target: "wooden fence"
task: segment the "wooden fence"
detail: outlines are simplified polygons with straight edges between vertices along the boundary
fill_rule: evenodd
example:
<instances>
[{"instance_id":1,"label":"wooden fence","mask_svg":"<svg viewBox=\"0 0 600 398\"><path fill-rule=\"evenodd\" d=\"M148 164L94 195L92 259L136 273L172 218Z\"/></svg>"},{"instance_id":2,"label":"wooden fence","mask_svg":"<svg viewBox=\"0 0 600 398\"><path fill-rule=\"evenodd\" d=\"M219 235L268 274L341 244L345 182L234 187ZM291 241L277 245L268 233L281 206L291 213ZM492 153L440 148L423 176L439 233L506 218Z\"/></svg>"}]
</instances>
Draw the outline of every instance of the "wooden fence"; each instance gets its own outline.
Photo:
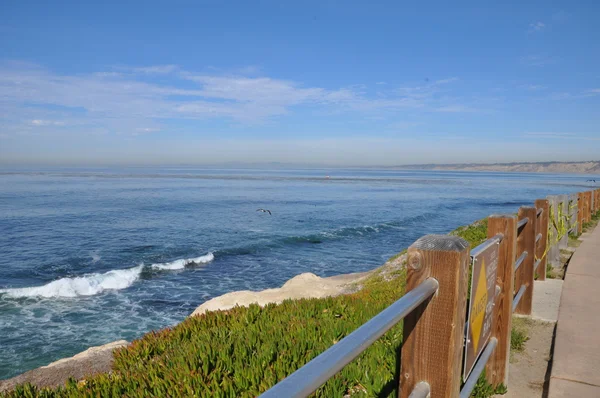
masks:
<instances>
[{"instance_id":1,"label":"wooden fence","mask_svg":"<svg viewBox=\"0 0 600 398\"><path fill-rule=\"evenodd\" d=\"M509 362L511 321L513 314L531 315L534 280L542 281L546 279L547 264L557 267L560 263L560 250L567 248L569 234L577 235L581 233L583 225L591 221L593 215L600 211L600 189L571 195L550 196L546 199L536 199L534 207L521 207L516 215L493 215L488 218L488 238L501 237L498 247L496 274L496 294L491 307L491 332L484 345L494 345L488 358L485 357L485 347L480 350L478 362L488 360L478 366L482 371L485 366L487 381L493 385L503 384L509 386L508 366ZM433 244L429 250L409 248L407 292L416 287L425 275L436 279L440 286L434 298L405 319L404 340L401 357L400 397L407 398L421 395L412 393L419 383L427 382L431 397L468 397L477 378L482 372L466 374L460 368L464 360L463 342L443 330L451 329L462 330L461 325L469 323L467 301L474 301L474 296L467 300L468 271L470 255L470 248L450 251ZM409 266L415 262L418 257L419 269ZM458 333L467 343L470 336ZM430 241L444 238L429 236ZM460 389L462 377L467 380Z\"/></svg>"},{"instance_id":2,"label":"wooden fence","mask_svg":"<svg viewBox=\"0 0 600 398\"><path fill-rule=\"evenodd\" d=\"M405 295L366 323L263 394L262 398L295 397L306 397L355 358L395 324L404 319L399 378L399 398L435 397L468 398L484 370L488 382L495 386L502 383L509 388L509 363L512 314L530 315L532 311L534 280L542 281L546 279L547 263L557 267L560 262L560 250L567 247L569 233L577 235L600 209L600 189L571 195L560 195L536 200L533 207L521 207L516 215L491 215L488 219L487 241L472 249L462 238L445 235L426 235L409 247L407 261L407 285Z\"/></svg>"}]
</instances>

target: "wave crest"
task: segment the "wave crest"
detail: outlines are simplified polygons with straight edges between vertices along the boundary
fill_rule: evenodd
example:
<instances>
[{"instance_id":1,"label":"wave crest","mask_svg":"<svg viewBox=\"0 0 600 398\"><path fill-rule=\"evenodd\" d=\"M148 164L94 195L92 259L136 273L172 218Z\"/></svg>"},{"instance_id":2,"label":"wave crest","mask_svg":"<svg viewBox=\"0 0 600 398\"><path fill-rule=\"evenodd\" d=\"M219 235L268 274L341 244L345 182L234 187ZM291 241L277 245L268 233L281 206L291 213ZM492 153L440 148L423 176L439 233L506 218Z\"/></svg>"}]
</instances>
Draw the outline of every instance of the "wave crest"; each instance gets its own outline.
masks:
<instances>
[{"instance_id":1,"label":"wave crest","mask_svg":"<svg viewBox=\"0 0 600 398\"><path fill-rule=\"evenodd\" d=\"M89 296L97 294L107 290L119 290L127 288L140 278L144 266L143 264L133 268L121 270L112 270L105 273L97 273L79 277L67 277L56 280L42 286L22 288L5 289L1 289L0 292L9 297L16 298L39 297L47 298Z\"/></svg>"},{"instance_id":2,"label":"wave crest","mask_svg":"<svg viewBox=\"0 0 600 398\"><path fill-rule=\"evenodd\" d=\"M152 264L150 268L157 270L175 270L182 269L189 265L196 264L205 264L210 262L214 260L214 253L209 253L199 257L187 259L180 259L170 262L164 263L160 263Z\"/></svg>"}]
</instances>

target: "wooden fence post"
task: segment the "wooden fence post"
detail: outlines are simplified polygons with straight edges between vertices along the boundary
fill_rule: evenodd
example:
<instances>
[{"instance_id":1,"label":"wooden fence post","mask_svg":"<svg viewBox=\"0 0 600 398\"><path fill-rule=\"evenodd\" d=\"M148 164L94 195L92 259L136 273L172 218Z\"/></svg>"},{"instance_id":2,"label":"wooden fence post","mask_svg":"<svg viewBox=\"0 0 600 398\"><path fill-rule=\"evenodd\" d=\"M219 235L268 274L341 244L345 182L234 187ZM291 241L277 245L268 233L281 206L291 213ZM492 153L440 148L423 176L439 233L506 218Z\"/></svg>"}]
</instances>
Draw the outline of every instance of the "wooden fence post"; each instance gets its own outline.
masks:
<instances>
[{"instance_id":1,"label":"wooden fence post","mask_svg":"<svg viewBox=\"0 0 600 398\"><path fill-rule=\"evenodd\" d=\"M517 221L516 217L512 215L493 215L488 218L488 239L500 233L504 236L499 245L497 277L497 284L500 288L500 292L495 302L493 319L492 336L497 338L498 342L496 347L486 366L486 376L489 383L495 386L501 383L508 387L510 346L512 322L512 306L514 291L514 269L516 253Z\"/></svg>"},{"instance_id":2,"label":"wooden fence post","mask_svg":"<svg viewBox=\"0 0 600 398\"><path fill-rule=\"evenodd\" d=\"M586 192L587 200L587 222L590 222L591 220L591 216L592 212L591 211L591 191L587 191L589 192Z\"/></svg>"},{"instance_id":3,"label":"wooden fence post","mask_svg":"<svg viewBox=\"0 0 600 398\"><path fill-rule=\"evenodd\" d=\"M424 303L404 319L403 342L401 351L400 398L408 398L416 384L422 381L429 383L432 397L459 397L460 392L462 356L464 344L464 327L466 320L466 309L469 254L470 250L467 242L459 237L443 235L428 235L419 239L408 248L407 282L406 291L412 290L428 277L432 277L438 280L439 286L438 292L428 302Z\"/></svg>"},{"instance_id":4,"label":"wooden fence post","mask_svg":"<svg viewBox=\"0 0 600 398\"><path fill-rule=\"evenodd\" d=\"M578 212L577 217L578 231L578 235L582 233L583 229L584 207L584 196L582 192L577 193L578 201Z\"/></svg>"},{"instance_id":5,"label":"wooden fence post","mask_svg":"<svg viewBox=\"0 0 600 398\"><path fill-rule=\"evenodd\" d=\"M588 207L589 207L587 191L583 193L584 201L584 213L583 217L584 223L585 223L589 222L588 213Z\"/></svg>"},{"instance_id":6,"label":"wooden fence post","mask_svg":"<svg viewBox=\"0 0 600 398\"><path fill-rule=\"evenodd\" d=\"M549 223L549 201L545 199L539 199L535 201L535 206L539 211L541 208L541 213L537 218L537 229L536 240L538 234L541 234L541 238L536 243L535 258L535 262L539 261L537 268L533 271L538 273L538 280L542 281L546 280L547 246ZM568 199L566 202L568 208L569 204Z\"/></svg>"},{"instance_id":7,"label":"wooden fence post","mask_svg":"<svg viewBox=\"0 0 600 398\"><path fill-rule=\"evenodd\" d=\"M567 232L569 228L568 223L569 225L569 201L567 195L560 195L559 198L561 202L560 204L561 208L561 215L562 219L558 221L565 227L564 230L565 230L563 235L560 239L558 243L559 250L566 249L568 246L568 234ZM560 252L559 255L560 257Z\"/></svg>"},{"instance_id":8,"label":"wooden fence post","mask_svg":"<svg viewBox=\"0 0 600 398\"><path fill-rule=\"evenodd\" d=\"M534 263L535 253L536 221L536 215L537 211L535 207L521 207L518 212L518 219L520 221L526 218L529 220L518 232L517 243L517 257L527 251L527 255L516 272L515 283L515 290L519 290L522 285L526 286L525 292L515 310L516 314L531 315L532 304L534 273L533 267Z\"/></svg>"},{"instance_id":9,"label":"wooden fence post","mask_svg":"<svg viewBox=\"0 0 600 398\"><path fill-rule=\"evenodd\" d=\"M558 232L559 234L558 225L558 220L559 216L558 209L559 205L558 196L548 196L547 198L549 201L550 206L548 215L549 221L550 246L548 249L547 260L554 268L558 268L560 264L560 254L558 246Z\"/></svg>"},{"instance_id":10,"label":"wooden fence post","mask_svg":"<svg viewBox=\"0 0 600 398\"><path fill-rule=\"evenodd\" d=\"M570 223L570 228L572 228L573 229L572 234L577 237L579 229L578 218L578 196L576 193L570 195L571 200L570 207L570 212L571 216Z\"/></svg>"}]
</instances>

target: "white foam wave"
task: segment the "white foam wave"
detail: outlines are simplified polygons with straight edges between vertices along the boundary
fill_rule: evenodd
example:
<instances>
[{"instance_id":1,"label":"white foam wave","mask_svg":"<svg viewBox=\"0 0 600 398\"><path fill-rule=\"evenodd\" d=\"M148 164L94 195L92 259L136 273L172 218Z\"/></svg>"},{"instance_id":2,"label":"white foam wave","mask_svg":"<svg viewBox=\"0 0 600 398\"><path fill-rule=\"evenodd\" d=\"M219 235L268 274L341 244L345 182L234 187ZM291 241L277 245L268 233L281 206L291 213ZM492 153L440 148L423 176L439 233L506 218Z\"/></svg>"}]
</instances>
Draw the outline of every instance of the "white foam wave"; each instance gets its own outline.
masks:
<instances>
[{"instance_id":1,"label":"white foam wave","mask_svg":"<svg viewBox=\"0 0 600 398\"><path fill-rule=\"evenodd\" d=\"M124 289L130 286L139 278L143 268L143 264L133 268L121 270L112 270L101 274L97 273L86 275L80 277L64 278L59 279L42 286L22 288L6 289L0 289L0 293L4 293L6 296L14 298L27 297L42 297L46 298L67 297L89 296L98 294L106 290L117 290Z\"/></svg>"},{"instance_id":2,"label":"white foam wave","mask_svg":"<svg viewBox=\"0 0 600 398\"><path fill-rule=\"evenodd\" d=\"M151 267L157 270L176 270L185 268L185 266L193 264L205 264L210 262L214 260L214 256L212 252L207 254L196 258L184 259L179 259L171 262L163 263L152 264Z\"/></svg>"}]
</instances>

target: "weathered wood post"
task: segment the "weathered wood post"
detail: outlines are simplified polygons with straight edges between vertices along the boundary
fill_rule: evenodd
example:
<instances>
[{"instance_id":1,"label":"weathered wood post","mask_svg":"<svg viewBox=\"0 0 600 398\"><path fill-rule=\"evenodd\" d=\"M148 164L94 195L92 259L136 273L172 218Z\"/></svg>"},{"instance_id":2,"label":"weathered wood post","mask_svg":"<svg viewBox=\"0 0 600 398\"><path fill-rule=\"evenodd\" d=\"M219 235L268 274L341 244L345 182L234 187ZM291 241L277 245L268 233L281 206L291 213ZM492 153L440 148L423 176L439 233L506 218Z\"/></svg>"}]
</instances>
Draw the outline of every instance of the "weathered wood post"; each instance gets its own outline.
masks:
<instances>
[{"instance_id":1,"label":"weathered wood post","mask_svg":"<svg viewBox=\"0 0 600 398\"><path fill-rule=\"evenodd\" d=\"M537 272L538 280L542 281L546 280L547 247L549 223L549 201L546 199L538 199L535 203L538 212L537 221L536 247L535 254L535 262L536 266L533 273ZM566 201L567 205L568 207L568 201Z\"/></svg>"},{"instance_id":2,"label":"weathered wood post","mask_svg":"<svg viewBox=\"0 0 600 398\"><path fill-rule=\"evenodd\" d=\"M570 223L570 230L572 227L572 229L571 233L576 236L578 235L579 228L578 221L578 195L576 194L571 194L570 197L570 212L571 216Z\"/></svg>"},{"instance_id":3,"label":"weathered wood post","mask_svg":"<svg viewBox=\"0 0 600 398\"><path fill-rule=\"evenodd\" d=\"M587 222L590 222L591 220L592 211L591 210L591 191L587 191L589 192L586 192L587 196L587 205L586 203L587 209Z\"/></svg>"},{"instance_id":4,"label":"weathered wood post","mask_svg":"<svg viewBox=\"0 0 600 398\"><path fill-rule=\"evenodd\" d=\"M590 212L591 214L590 207L590 198L589 191L586 191L585 194L585 221L587 224L590 220Z\"/></svg>"},{"instance_id":5,"label":"weathered wood post","mask_svg":"<svg viewBox=\"0 0 600 398\"><path fill-rule=\"evenodd\" d=\"M520 256L526 252L527 254L519 267L516 271L515 284L515 290L519 290L523 286L525 286L525 291L514 312L518 314L531 315L534 278L534 272L533 268L535 255L536 219L537 211L535 207L521 207L518 212L518 217L519 223L527 218L527 222L518 230L517 245L517 255Z\"/></svg>"},{"instance_id":6,"label":"weathered wood post","mask_svg":"<svg viewBox=\"0 0 600 398\"><path fill-rule=\"evenodd\" d=\"M588 201L587 192L583 192L583 216L581 216L582 226L588 222Z\"/></svg>"},{"instance_id":7,"label":"weathered wood post","mask_svg":"<svg viewBox=\"0 0 600 398\"><path fill-rule=\"evenodd\" d=\"M569 212L569 201L567 195L561 195L559 196L561 203L561 212L560 210L561 218L559 221L559 225L563 226L561 231L562 235L559 240L558 245L560 250L566 249L568 246L568 232L569 226L568 228Z\"/></svg>"},{"instance_id":8,"label":"weathered wood post","mask_svg":"<svg viewBox=\"0 0 600 398\"><path fill-rule=\"evenodd\" d=\"M408 398L416 384L422 381L429 383L432 397L459 397L461 378L461 367L464 342L464 327L466 320L466 307L468 278L469 246L465 240L459 237L443 235L428 235L419 239L408 248L407 282L406 291L412 290L430 276L439 281L439 290L428 302L423 304L404 319L403 342L401 353L400 389L399 397Z\"/></svg>"},{"instance_id":9,"label":"weathered wood post","mask_svg":"<svg viewBox=\"0 0 600 398\"><path fill-rule=\"evenodd\" d=\"M578 231L578 236L583 231L584 213L584 202L585 202L583 193L581 192L580 192L577 194L578 198L578 213L577 217Z\"/></svg>"},{"instance_id":10,"label":"weathered wood post","mask_svg":"<svg viewBox=\"0 0 600 398\"><path fill-rule=\"evenodd\" d=\"M495 302L493 319L492 334L498 341L497 345L486 366L486 376L489 383L495 386L501 383L508 387L510 344L512 321L512 306L514 287L514 269L517 246L517 218L513 215L493 215L488 218L488 238L492 238L498 234L502 234L503 238L499 245L497 276L497 284L500 288L500 292Z\"/></svg>"},{"instance_id":11,"label":"weathered wood post","mask_svg":"<svg viewBox=\"0 0 600 398\"><path fill-rule=\"evenodd\" d=\"M558 208L559 204L557 196L548 196L547 198L549 202L549 232L548 230L549 238L549 245L547 256L547 261L555 268L559 267L560 259L560 252L558 246L558 236L559 232L558 225Z\"/></svg>"}]
</instances>

